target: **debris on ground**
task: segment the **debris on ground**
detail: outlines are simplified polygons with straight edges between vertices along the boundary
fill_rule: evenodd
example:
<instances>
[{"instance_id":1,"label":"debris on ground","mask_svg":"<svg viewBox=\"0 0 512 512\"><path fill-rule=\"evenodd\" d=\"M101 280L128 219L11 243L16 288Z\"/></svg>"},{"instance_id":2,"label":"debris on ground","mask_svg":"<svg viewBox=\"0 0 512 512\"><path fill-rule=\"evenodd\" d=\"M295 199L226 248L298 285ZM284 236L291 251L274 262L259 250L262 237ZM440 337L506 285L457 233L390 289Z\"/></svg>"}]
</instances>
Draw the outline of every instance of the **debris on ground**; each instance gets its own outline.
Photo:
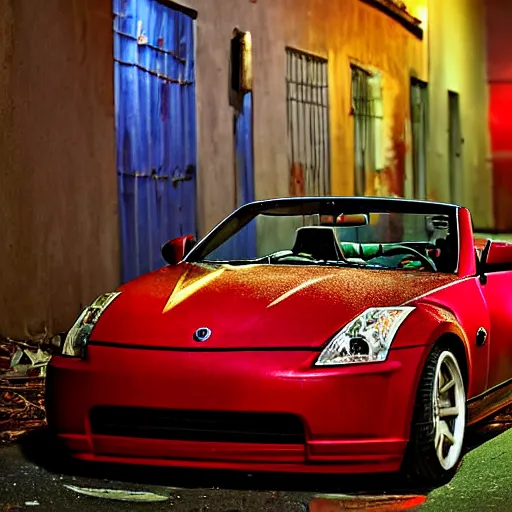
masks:
<instances>
[{"instance_id":1,"label":"debris on ground","mask_svg":"<svg viewBox=\"0 0 512 512\"><path fill-rule=\"evenodd\" d=\"M44 404L44 377L26 377L23 381L13 382L8 379L0 378L0 441L13 441L18 439L30 431L39 428L46 426L46 422Z\"/></svg>"},{"instance_id":2,"label":"debris on ground","mask_svg":"<svg viewBox=\"0 0 512 512\"><path fill-rule=\"evenodd\" d=\"M83 488L66 484L65 487L79 494L87 495L87 496L113 500L133 502L158 502L167 501L170 497L161 494L157 494L150 492L133 491L112 489L90 488Z\"/></svg>"},{"instance_id":3,"label":"debris on ground","mask_svg":"<svg viewBox=\"0 0 512 512\"><path fill-rule=\"evenodd\" d=\"M46 426L46 417L44 403L44 392L46 369L47 365L56 349L60 346L61 336L56 336L50 339L46 338L30 341L17 341L6 338L0 338L0 442L17 440L32 430Z\"/></svg>"}]
</instances>

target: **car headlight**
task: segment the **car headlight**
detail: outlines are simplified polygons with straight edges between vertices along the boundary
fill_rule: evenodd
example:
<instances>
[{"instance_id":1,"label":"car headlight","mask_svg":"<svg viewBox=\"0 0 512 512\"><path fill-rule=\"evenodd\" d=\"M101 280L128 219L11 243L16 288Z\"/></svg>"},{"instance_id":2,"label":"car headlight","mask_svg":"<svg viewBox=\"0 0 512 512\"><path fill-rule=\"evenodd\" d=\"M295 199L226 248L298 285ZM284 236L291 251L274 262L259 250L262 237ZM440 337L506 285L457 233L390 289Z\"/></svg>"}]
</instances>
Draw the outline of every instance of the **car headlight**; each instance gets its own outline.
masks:
<instances>
[{"instance_id":1,"label":"car headlight","mask_svg":"<svg viewBox=\"0 0 512 512\"><path fill-rule=\"evenodd\" d=\"M414 307L384 307L382 308L370 308L348 324L335 335L320 355L315 365L320 366L338 365L384 361L387 357L392 341L398 329L407 316L413 311Z\"/></svg>"},{"instance_id":2,"label":"car headlight","mask_svg":"<svg viewBox=\"0 0 512 512\"><path fill-rule=\"evenodd\" d=\"M82 312L67 335L62 350L62 355L70 357L79 357L84 358L87 344L90 335L95 325L98 321L101 315L110 304L121 292L113 292L104 294L99 297L89 306Z\"/></svg>"}]
</instances>

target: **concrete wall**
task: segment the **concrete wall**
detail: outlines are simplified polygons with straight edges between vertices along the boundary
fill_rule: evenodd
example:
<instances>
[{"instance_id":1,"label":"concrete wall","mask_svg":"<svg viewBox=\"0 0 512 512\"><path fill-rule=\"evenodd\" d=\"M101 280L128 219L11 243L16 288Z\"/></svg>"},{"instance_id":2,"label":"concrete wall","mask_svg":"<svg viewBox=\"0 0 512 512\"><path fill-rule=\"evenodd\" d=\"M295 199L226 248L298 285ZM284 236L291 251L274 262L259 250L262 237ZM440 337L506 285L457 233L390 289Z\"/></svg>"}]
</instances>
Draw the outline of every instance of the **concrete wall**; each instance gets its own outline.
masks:
<instances>
[{"instance_id":1,"label":"concrete wall","mask_svg":"<svg viewBox=\"0 0 512 512\"><path fill-rule=\"evenodd\" d=\"M335 2L324 0L281 0L277 1L223 0L216 2L209 0L187 0L186 5L198 11L197 28L197 68L199 175L200 232L204 233L231 211L235 205L232 122L233 113L228 101L229 57L229 43L234 27L251 32L253 44L254 92L254 134L256 193L258 199L289 195L285 71L285 49L287 45L329 59L332 194L351 194L354 190L353 119L350 113L350 62L356 62L377 68L383 75L383 92L385 116L385 141L387 169L372 191L385 195L392 193L402 195L406 147L406 120L409 114L409 75L426 78L425 50L422 42L389 17L358 0Z\"/></svg>"},{"instance_id":2,"label":"concrete wall","mask_svg":"<svg viewBox=\"0 0 512 512\"><path fill-rule=\"evenodd\" d=\"M430 103L430 122L427 187L430 200L450 201L448 138L448 90L460 93L461 121L463 142L462 151L462 174L460 178L461 192L457 202L470 208L476 228L487 229L493 226L492 193L492 178L489 157L489 140L487 106L488 102L488 93L485 75L486 49L483 0L430 0L429 7L430 72L429 77Z\"/></svg>"},{"instance_id":3,"label":"concrete wall","mask_svg":"<svg viewBox=\"0 0 512 512\"><path fill-rule=\"evenodd\" d=\"M435 169L428 182L431 197L444 199L447 179L446 92L448 88L461 92L465 132L465 196L481 227L488 226L488 175L485 170L486 149L484 124L482 31L477 21L481 13L479 0L430 0L432 12L432 75L428 75L428 46L383 13L358 0L185 0L181 3L197 11L198 203L199 235L203 234L235 208L235 188L233 136L233 110L229 103L230 41L235 27L252 33L254 80L254 144L257 199L289 195L285 71L285 46L289 46L329 58L332 193L337 195L354 193L354 144L350 97L351 61L379 70L383 78L385 170L369 191L378 195L403 194L410 153L408 128L410 76L430 81L433 91L430 167ZM43 9L34 9L33 0L3 0L0 4L0 230L4 238L0 247L0 333L21 338L68 328L82 307L99 294L115 287L119 281L119 242L114 122L111 0L48 0ZM427 0L409 0L411 12L426 21Z\"/></svg>"},{"instance_id":4,"label":"concrete wall","mask_svg":"<svg viewBox=\"0 0 512 512\"><path fill-rule=\"evenodd\" d=\"M512 32L510 28L512 20L512 3L508 0L486 0L487 52L488 63L487 72L489 85L490 103L489 115L490 121L493 174L493 197L494 201L495 229L499 231L512 232L512 226L512 59L509 49L512 48Z\"/></svg>"},{"instance_id":5,"label":"concrete wall","mask_svg":"<svg viewBox=\"0 0 512 512\"><path fill-rule=\"evenodd\" d=\"M119 280L119 244L114 139L112 39L111 0L51 0L36 8L33 0L1 0L0 5L0 234L0 334L24 338L68 328L81 309L97 295L116 286Z\"/></svg>"}]
</instances>

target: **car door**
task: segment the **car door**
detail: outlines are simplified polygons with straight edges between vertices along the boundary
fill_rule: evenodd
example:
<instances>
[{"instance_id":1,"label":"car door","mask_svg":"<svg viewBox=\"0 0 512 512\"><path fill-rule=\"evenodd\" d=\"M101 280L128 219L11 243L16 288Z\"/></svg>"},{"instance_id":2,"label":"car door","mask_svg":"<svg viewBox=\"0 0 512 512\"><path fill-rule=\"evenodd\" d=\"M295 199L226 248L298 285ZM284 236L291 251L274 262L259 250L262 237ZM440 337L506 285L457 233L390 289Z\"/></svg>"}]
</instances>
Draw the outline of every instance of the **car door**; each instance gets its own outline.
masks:
<instances>
[{"instance_id":1,"label":"car door","mask_svg":"<svg viewBox=\"0 0 512 512\"><path fill-rule=\"evenodd\" d=\"M490 317L490 331L487 339L490 344L489 365L489 376L488 387L492 388L512 378L512 244L493 242L482 256L483 274L481 289L488 306Z\"/></svg>"}]
</instances>

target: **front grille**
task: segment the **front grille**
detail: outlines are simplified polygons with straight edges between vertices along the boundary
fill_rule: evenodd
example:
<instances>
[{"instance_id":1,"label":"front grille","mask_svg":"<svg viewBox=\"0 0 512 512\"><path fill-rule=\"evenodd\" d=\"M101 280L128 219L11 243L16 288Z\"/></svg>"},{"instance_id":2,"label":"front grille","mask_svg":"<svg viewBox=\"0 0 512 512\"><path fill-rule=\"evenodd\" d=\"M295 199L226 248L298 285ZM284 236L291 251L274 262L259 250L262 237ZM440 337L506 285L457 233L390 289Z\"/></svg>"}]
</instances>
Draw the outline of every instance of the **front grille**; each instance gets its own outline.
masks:
<instances>
[{"instance_id":1,"label":"front grille","mask_svg":"<svg viewBox=\"0 0 512 512\"><path fill-rule=\"evenodd\" d=\"M274 444L304 444L305 440L304 427L299 417L289 414L271 413L222 412L175 410L143 408L108 407L103 406L93 408L90 415L92 432L100 435L171 440Z\"/></svg>"}]
</instances>

